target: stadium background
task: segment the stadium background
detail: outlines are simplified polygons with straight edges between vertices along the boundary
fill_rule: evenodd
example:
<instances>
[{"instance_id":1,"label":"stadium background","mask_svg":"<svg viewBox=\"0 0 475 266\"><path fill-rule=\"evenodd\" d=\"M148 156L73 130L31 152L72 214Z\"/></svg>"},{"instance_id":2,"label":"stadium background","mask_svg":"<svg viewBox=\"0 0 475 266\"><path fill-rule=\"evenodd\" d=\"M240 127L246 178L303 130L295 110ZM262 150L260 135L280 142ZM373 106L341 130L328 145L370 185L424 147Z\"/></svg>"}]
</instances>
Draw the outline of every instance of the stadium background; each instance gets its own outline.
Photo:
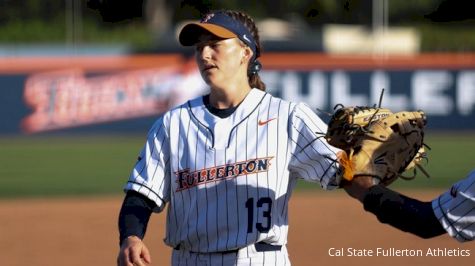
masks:
<instances>
[{"instance_id":1,"label":"stadium background","mask_svg":"<svg viewBox=\"0 0 475 266\"><path fill-rule=\"evenodd\" d=\"M198 18L199 12L208 9L249 7L246 11L257 18L262 32L265 51L262 60L264 65L263 78L272 93L287 99L306 102L316 110L331 111L336 103L366 105L376 103L382 87L386 90L383 105L395 110L422 109L428 113L427 143L431 148L426 168L433 178L427 179L420 175L412 182L397 181L392 187L416 198L429 200L457 180L462 178L473 168L475 87L474 20L461 1L411 1L411 5L386 1L279 1L272 4L272 9L257 1L139 1L133 6L127 1L32 1L0 1L0 172L0 255L8 265L82 265L91 263L113 265L118 250L116 217L122 198L121 190L151 124L165 110L205 90L193 62L192 51L179 47L174 36L185 19ZM459 244L445 236L430 240L422 240L380 224L371 215L364 213L360 205L341 192L322 192L317 185L301 182L292 201L289 247L295 265L389 264L439 265L450 263L467 266L472 258L452 257L404 257L330 257L328 248L437 248L468 249L475 253L473 243ZM167 264L170 251L163 246L163 215L155 215L147 235L155 265Z\"/></svg>"}]
</instances>

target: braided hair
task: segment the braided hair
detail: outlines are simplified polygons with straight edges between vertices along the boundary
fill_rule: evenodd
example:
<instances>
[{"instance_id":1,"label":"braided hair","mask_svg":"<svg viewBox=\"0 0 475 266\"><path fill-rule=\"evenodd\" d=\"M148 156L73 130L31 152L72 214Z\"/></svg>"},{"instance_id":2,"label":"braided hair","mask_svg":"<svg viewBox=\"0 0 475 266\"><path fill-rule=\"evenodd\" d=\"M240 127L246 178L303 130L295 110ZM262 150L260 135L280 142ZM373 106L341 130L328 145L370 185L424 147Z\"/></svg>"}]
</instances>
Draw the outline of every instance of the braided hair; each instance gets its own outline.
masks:
<instances>
[{"instance_id":1,"label":"braided hair","mask_svg":"<svg viewBox=\"0 0 475 266\"><path fill-rule=\"evenodd\" d=\"M239 11L229 10L224 10L225 14L242 23L249 31L253 36L256 43L256 48L257 54L260 54L262 49L259 36L258 30L256 25L253 19L248 15L244 13ZM249 66L248 75L249 84L251 87L261 89L259 90L265 91L266 85L262 81L258 73L262 66L255 56L253 62L249 62Z\"/></svg>"}]
</instances>

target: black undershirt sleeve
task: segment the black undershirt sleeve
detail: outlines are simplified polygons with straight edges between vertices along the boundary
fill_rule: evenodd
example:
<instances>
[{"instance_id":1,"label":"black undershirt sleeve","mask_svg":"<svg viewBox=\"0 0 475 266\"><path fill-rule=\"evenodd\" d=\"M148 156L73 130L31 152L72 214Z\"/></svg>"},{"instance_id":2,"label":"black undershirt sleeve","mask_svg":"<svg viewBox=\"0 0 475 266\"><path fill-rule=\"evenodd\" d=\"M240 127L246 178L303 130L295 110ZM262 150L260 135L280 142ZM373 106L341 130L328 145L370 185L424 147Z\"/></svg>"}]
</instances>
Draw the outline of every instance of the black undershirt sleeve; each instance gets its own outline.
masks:
<instances>
[{"instance_id":1,"label":"black undershirt sleeve","mask_svg":"<svg viewBox=\"0 0 475 266\"><path fill-rule=\"evenodd\" d=\"M135 235L142 239L144 238L148 223L153 210L156 206L156 203L149 199L145 196L137 192L133 191L128 191L124 199L119 215L118 222L119 232L119 236L120 240L119 245L122 245L123 240L130 236Z\"/></svg>"},{"instance_id":2,"label":"black undershirt sleeve","mask_svg":"<svg viewBox=\"0 0 475 266\"><path fill-rule=\"evenodd\" d=\"M434 214L432 207L431 202L424 202L402 195L383 186L376 185L370 188L363 201L364 207L365 210L376 215L378 219L381 223L386 223L403 231L411 233L423 238L430 238L444 234L446 232Z\"/></svg>"}]
</instances>

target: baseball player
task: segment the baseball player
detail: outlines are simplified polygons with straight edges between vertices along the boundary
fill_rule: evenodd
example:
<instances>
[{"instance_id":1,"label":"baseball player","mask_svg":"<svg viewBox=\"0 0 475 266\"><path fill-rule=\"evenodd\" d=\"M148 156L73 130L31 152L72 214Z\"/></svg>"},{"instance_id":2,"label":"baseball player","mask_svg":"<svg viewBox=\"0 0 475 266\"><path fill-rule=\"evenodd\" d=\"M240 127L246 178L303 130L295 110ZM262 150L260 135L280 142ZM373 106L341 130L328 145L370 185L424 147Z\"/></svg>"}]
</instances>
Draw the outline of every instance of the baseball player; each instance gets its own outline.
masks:
<instances>
[{"instance_id":1,"label":"baseball player","mask_svg":"<svg viewBox=\"0 0 475 266\"><path fill-rule=\"evenodd\" d=\"M453 185L451 189L429 202L422 202L400 194L381 185L374 185L371 177L360 176L355 178L352 182L347 184L345 188L348 194L356 198L362 202L365 210L375 214L380 222L389 224L403 231L409 232L424 238L430 238L447 233L460 242L471 241L475 239L475 168L466 178Z\"/></svg>"},{"instance_id":2,"label":"baseball player","mask_svg":"<svg viewBox=\"0 0 475 266\"><path fill-rule=\"evenodd\" d=\"M149 218L152 212L160 212L167 206L167 222L165 243L172 248L172 265L290 265L286 246L288 230L288 206L290 197L298 179L319 183L324 190L339 187L340 172L336 154L339 150L328 145L324 138L318 138L315 132L326 132L327 125L305 104L288 102L266 93L264 84L257 75L261 67L258 60L261 48L257 29L252 19L244 13L235 11L219 11L207 14L200 23L189 23L179 33L179 40L182 45L195 47L197 65L204 80L210 88L209 94L195 98L167 112L154 123L125 188L127 193L119 215L119 226L121 247L118 258L118 265L143 265L150 262L149 252L143 241Z\"/></svg>"}]
</instances>

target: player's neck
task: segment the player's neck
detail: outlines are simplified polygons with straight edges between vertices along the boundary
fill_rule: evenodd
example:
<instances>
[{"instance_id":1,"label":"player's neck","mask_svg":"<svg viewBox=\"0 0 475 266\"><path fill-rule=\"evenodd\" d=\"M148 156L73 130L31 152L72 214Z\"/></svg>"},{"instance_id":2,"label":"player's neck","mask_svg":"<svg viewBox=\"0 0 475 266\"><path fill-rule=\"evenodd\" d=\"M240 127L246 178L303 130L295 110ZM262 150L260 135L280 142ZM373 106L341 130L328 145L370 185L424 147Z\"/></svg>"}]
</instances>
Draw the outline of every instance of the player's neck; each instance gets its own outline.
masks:
<instances>
[{"instance_id":1,"label":"player's neck","mask_svg":"<svg viewBox=\"0 0 475 266\"><path fill-rule=\"evenodd\" d=\"M233 86L231 85L226 88L211 88L210 97L209 96L210 104L214 107L220 109L224 109L234 107L240 104L245 98L251 89L251 88L247 83L247 86Z\"/></svg>"}]
</instances>

